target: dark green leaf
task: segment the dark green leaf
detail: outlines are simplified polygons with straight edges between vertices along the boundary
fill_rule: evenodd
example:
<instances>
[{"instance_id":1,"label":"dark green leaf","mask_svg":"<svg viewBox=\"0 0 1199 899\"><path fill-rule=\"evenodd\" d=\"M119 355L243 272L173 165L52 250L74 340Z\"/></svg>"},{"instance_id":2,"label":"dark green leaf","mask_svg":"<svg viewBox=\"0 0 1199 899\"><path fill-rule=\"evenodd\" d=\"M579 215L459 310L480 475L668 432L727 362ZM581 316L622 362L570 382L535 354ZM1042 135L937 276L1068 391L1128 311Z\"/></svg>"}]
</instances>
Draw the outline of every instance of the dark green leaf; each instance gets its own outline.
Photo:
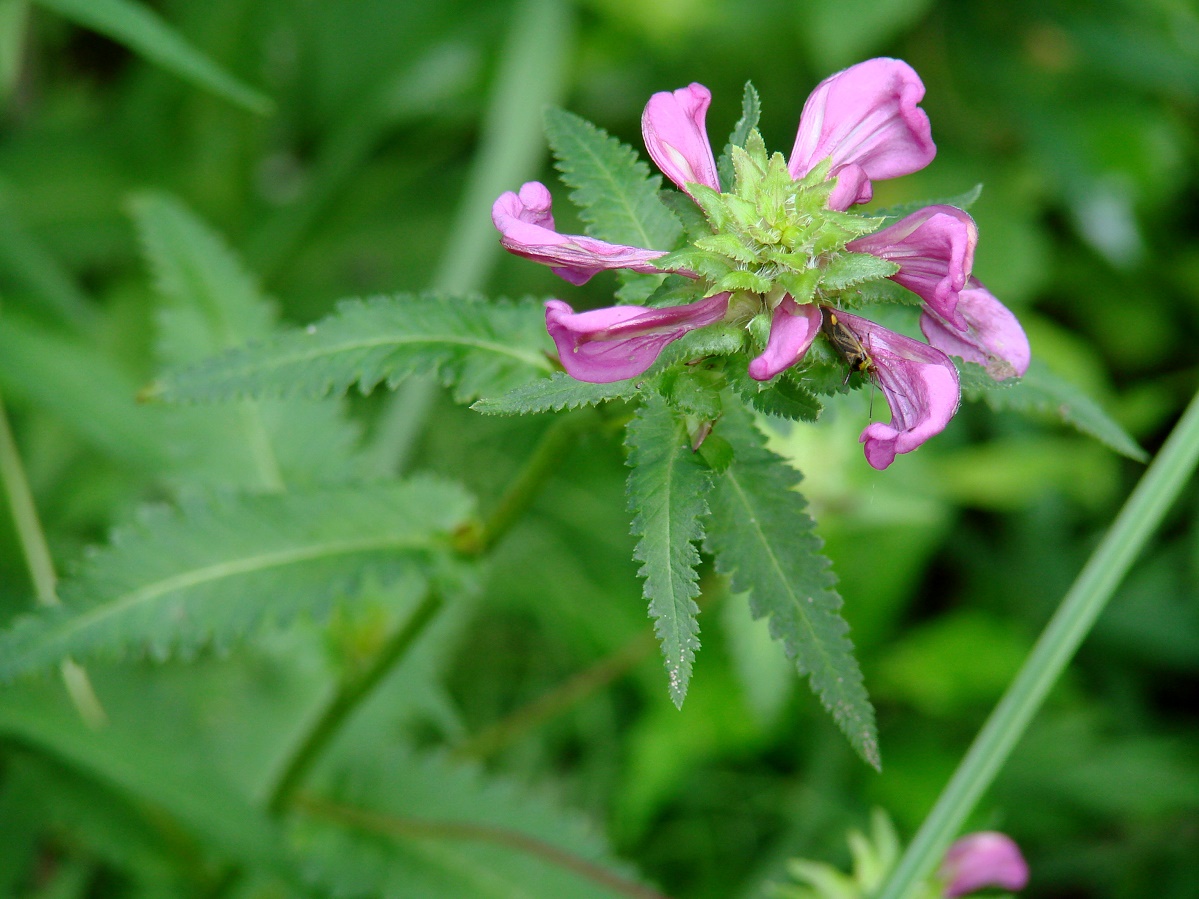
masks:
<instances>
[{"instance_id":1,"label":"dark green leaf","mask_svg":"<svg viewBox=\"0 0 1199 899\"><path fill-rule=\"evenodd\" d=\"M716 431L734 446L735 461L718 480L710 499L711 515L705 543L716 558L717 570L730 576L735 592L750 592L750 607L755 618L769 616L770 630L802 672L809 675L812 688L860 756L877 769L880 761L874 715L848 635L848 626L838 611L843 601L833 588L835 580L802 496L793 489L800 476L766 448L747 413L729 409Z\"/></svg>"},{"instance_id":2,"label":"dark green leaf","mask_svg":"<svg viewBox=\"0 0 1199 899\"><path fill-rule=\"evenodd\" d=\"M967 191L950 197L911 202L873 211L871 214L885 218L884 227L891 224L900 219L931 205L949 205L968 211L979 198L983 189L983 184L979 183Z\"/></svg>"},{"instance_id":3,"label":"dark green leaf","mask_svg":"<svg viewBox=\"0 0 1199 899\"><path fill-rule=\"evenodd\" d=\"M718 161L718 173L723 190L731 190L734 176L732 158L732 147L744 147L752 130L756 128L760 117L760 105L759 96L752 83L747 81L743 91L742 114L730 135L729 140L722 152Z\"/></svg>"},{"instance_id":4,"label":"dark green leaf","mask_svg":"<svg viewBox=\"0 0 1199 899\"><path fill-rule=\"evenodd\" d=\"M800 384L787 372L768 382L759 382L750 378L743 364L730 362L726 369L730 386L758 412L789 420L815 422L823 410L822 404L812 392Z\"/></svg>"},{"instance_id":5,"label":"dark green leaf","mask_svg":"<svg viewBox=\"0 0 1199 899\"><path fill-rule=\"evenodd\" d=\"M88 559L78 575L61 584L62 605L25 617L0 636L0 679L49 668L66 658L115 657L131 653L163 657L178 651L189 652L209 642L229 643L264 621L285 622L303 613L319 614L368 576L419 582L439 564L451 532L466 522L471 510L471 500L455 485L427 480L290 494L219 498L178 511L149 509L136 524L115 534L109 546Z\"/></svg>"},{"instance_id":6,"label":"dark green leaf","mask_svg":"<svg viewBox=\"0 0 1199 899\"><path fill-rule=\"evenodd\" d=\"M344 391L356 382L365 393L383 380L392 388L411 375L435 376L452 388L456 400L463 402L516 387L551 372L542 305L530 302L514 305L491 303L474 298L439 295L400 295L342 302L335 313L320 322L224 354L189 367L167 371L147 392L147 398L171 401L212 401L246 397L315 396Z\"/></svg>"},{"instance_id":7,"label":"dark green leaf","mask_svg":"<svg viewBox=\"0 0 1199 899\"><path fill-rule=\"evenodd\" d=\"M657 394L650 394L628 427L626 442L631 470L628 481L629 509L635 514L631 530L639 539L633 558L643 563L638 573L645 578L644 591L663 652L672 701L681 708L689 684L695 653L699 647L696 597L699 592L696 570L700 556L695 544L703 537L702 520L708 511L706 497L712 486L712 474L704 462L691 450L687 436L665 401Z\"/></svg>"}]
</instances>

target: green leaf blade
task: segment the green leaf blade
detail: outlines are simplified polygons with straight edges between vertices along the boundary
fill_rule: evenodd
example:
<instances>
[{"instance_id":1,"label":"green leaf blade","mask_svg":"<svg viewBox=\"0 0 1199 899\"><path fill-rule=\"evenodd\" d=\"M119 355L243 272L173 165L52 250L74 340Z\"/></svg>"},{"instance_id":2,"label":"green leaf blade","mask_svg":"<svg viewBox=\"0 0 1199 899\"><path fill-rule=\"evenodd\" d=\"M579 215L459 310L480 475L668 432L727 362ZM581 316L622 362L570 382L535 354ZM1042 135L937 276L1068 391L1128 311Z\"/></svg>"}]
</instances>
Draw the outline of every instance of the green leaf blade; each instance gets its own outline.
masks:
<instances>
[{"instance_id":1,"label":"green leaf blade","mask_svg":"<svg viewBox=\"0 0 1199 899\"><path fill-rule=\"evenodd\" d=\"M875 718L847 632L849 627L839 613L841 599L833 588L835 581L802 496L793 490L799 475L763 446L763 440L746 413L729 410L716 429L734 447L735 460L718 480L710 500L711 512L706 542L716 559L717 570L731 577L733 590L750 593L750 607L755 618L769 616L771 636L780 641L801 672L809 675L811 686L859 755L877 770L881 766Z\"/></svg>"},{"instance_id":2,"label":"green leaf blade","mask_svg":"<svg viewBox=\"0 0 1199 899\"><path fill-rule=\"evenodd\" d=\"M633 557L643 563L639 573L644 579L644 592L663 652L672 701L680 708L686 694L699 641L698 607L694 599L699 593L697 569L700 559L696 544L703 538L702 519L708 514L707 497L713 485L712 473L687 443L683 431L663 398L651 394L628 426L627 439L631 471L628 480L629 509L635 513L631 531L639 538Z\"/></svg>"},{"instance_id":3,"label":"green leaf blade","mask_svg":"<svg viewBox=\"0 0 1199 899\"><path fill-rule=\"evenodd\" d=\"M150 510L139 522L115 534L110 545L90 558L77 576L62 583L62 605L25 617L0 635L0 681L51 667L66 658L120 657L132 653L161 657L190 652L209 643L222 645L240 638L264 621L286 622L301 614L321 614L368 575L417 585L443 565L449 534L468 520L472 501L459 487L429 478L400 483L245 497L226 496L185 508L181 513L162 509Z\"/></svg>"},{"instance_id":4,"label":"green leaf blade","mask_svg":"<svg viewBox=\"0 0 1199 899\"><path fill-rule=\"evenodd\" d=\"M639 394L643 378L637 378L607 383L595 383L579 381L564 372L555 372L550 378L538 380L515 388L499 396L483 398L472 404L471 408L486 415L516 415L577 409L583 406L593 406L605 402L631 399Z\"/></svg>"},{"instance_id":5,"label":"green leaf blade","mask_svg":"<svg viewBox=\"0 0 1199 899\"><path fill-rule=\"evenodd\" d=\"M267 115L275 105L268 97L235 78L202 53L151 9L132 0L35 0L41 5L87 28L97 31L186 80L252 112Z\"/></svg>"},{"instance_id":6,"label":"green leaf blade","mask_svg":"<svg viewBox=\"0 0 1199 899\"><path fill-rule=\"evenodd\" d=\"M1097 440L1119 454L1138 462L1148 462L1148 454L1102 407L1074 385L1035 362L1020 380L994 382L982 367L971 363L958 363L963 375L963 391L971 398L985 400L990 407L997 410L1006 409L1052 415L1080 432Z\"/></svg>"},{"instance_id":7,"label":"green leaf blade","mask_svg":"<svg viewBox=\"0 0 1199 899\"><path fill-rule=\"evenodd\" d=\"M435 376L452 389L456 400L466 402L487 394L499 394L551 372L542 306L536 303L496 304L473 298L426 294L345 301L323 321L183 368L169 370L147 391L146 398L189 402L268 397L315 396L343 392L356 382L365 393L384 380L392 388L411 375Z\"/></svg>"},{"instance_id":8,"label":"green leaf blade","mask_svg":"<svg viewBox=\"0 0 1199 899\"><path fill-rule=\"evenodd\" d=\"M682 224L659 198L662 177L654 175L633 149L582 118L563 110L549 109L545 118L546 134L565 183L572 188L571 200L580 208L587 234L613 243L650 249L673 250L682 234ZM661 276L621 271L623 287L619 294L622 302L633 303L645 300L661 282Z\"/></svg>"}]
</instances>

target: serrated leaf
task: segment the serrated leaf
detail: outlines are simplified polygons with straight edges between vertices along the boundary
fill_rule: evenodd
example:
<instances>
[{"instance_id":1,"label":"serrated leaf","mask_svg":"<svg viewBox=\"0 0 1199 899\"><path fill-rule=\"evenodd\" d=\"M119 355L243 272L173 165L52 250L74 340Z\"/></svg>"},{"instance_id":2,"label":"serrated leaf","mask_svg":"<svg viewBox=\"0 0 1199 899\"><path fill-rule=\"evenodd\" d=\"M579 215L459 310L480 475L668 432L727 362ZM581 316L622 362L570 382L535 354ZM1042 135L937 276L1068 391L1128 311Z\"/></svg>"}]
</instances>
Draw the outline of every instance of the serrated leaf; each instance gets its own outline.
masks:
<instances>
[{"instance_id":1,"label":"serrated leaf","mask_svg":"<svg viewBox=\"0 0 1199 899\"><path fill-rule=\"evenodd\" d=\"M158 318L158 356L164 365L191 364L254 339L269 337L275 328L276 310L221 237L173 196L148 191L135 196L129 205L162 303ZM178 423L180 433L170 444L179 472L190 481L279 489L281 484L330 483L350 478L356 469L353 451L358 429L346 421L338 401L298 399L244 403L220 409L172 409L170 414Z\"/></svg>"},{"instance_id":2,"label":"serrated leaf","mask_svg":"<svg viewBox=\"0 0 1199 899\"><path fill-rule=\"evenodd\" d=\"M615 858L598 834L601 830L578 814L564 811L540 797L472 766L454 766L442 757L419 756L406 752L391 752L370 762L356 758L352 767L332 768L319 798L302 801L294 828L295 842L303 847L305 875L335 896L435 897L441 899L612 899L617 896L650 895L627 865Z\"/></svg>"},{"instance_id":3,"label":"serrated leaf","mask_svg":"<svg viewBox=\"0 0 1199 899\"><path fill-rule=\"evenodd\" d=\"M1051 414L1080 432L1094 438L1118 453L1139 462L1146 462L1149 456L1124 429L1079 388L1034 362L1020 381L994 383L981 367L970 363L958 363L968 380L963 386L976 399L980 396L991 408ZM989 389L994 385L1003 389Z\"/></svg>"},{"instance_id":4,"label":"serrated leaf","mask_svg":"<svg viewBox=\"0 0 1199 899\"><path fill-rule=\"evenodd\" d=\"M842 290L867 282L888 278L899 271L899 266L889 260L866 253L845 252L837 256L826 265L821 272L820 281L822 287L827 290Z\"/></svg>"},{"instance_id":5,"label":"serrated leaf","mask_svg":"<svg viewBox=\"0 0 1199 899\"><path fill-rule=\"evenodd\" d=\"M495 415L517 415L579 408L613 400L627 400L639 394L644 378L637 378L608 383L594 383L579 381L564 372L556 372L549 378L536 381L515 388L500 396L483 398L475 402L471 408L484 414Z\"/></svg>"},{"instance_id":6,"label":"serrated leaf","mask_svg":"<svg viewBox=\"0 0 1199 899\"><path fill-rule=\"evenodd\" d=\"M392 388L411 375L435 376L452 389L456 401L467 402L485 394L500 394L551 372L542 305L530 301L515 305L487 302L477 298L426 294L344 301L332 315L315 324L237 349L189 367L168 370L145 393L146 398L170 401L213 401L249 397L315 396L344 391L356 382L365 393L384 380Z\"/></svg>"},{"instance_id":7,"label":"serrated leaf","mask_svg":"<svg viewBox=\"0 0 1199 899\"><path fill-rule=\"evenodd\" d=\"M732 147L744 147L752 130L757 127L760 116L760 103L759 96L752 83L747 81L743 91L741 116L735 125L727 143L718 161L718 174L723 188L729 190L733 184L733 178Z\"/></svg>"},{"instance_id":8,"label":"serrated leaf","mask_svg":"<svg viewBox=\"0 0 1199 899\"><path fill-rule=\"evenodd\" d=\"M160 508L148 510L138 523L114 534L111 544L88 559L77 575L61 584L62 604L23 618L0 635L0 680L51 667L66 658L117 657L129 654L160 656L192 651L210 642L230 643L263 621L284 622L304 613L318 614L368 575L395 580L425 578L444 553L448 534L465 523L472 507L469 497L457 486L429 479L315 491L310 493L223 497L185 507L181 512Z\"/></svg>"},{"instance_id":9,"label":"serrated leaf","mask_svg":"<svg viewBox=\"0 0 1199 899\"><path fill-rule=\"evenodd\" d=\"M717 481L710 500L711 511L705 544L715 556L717 570L730 576L734 591L750 593L750 608L755 618L769 616L770 635L782 642L787 653L810 678L811 687L860 756L875 768L881 767L874 715L848 635L848 626L839 612L842 600L833 588L835 580L802 496L793 489L800 476L781 459L764 448L764 441L745 411L730 409L715 429L734 446L735 460Z\"/></svg>"},{"instance_id":10,"label":"serrated leaf","mask_svg":"<svg viewBox=\"0 0 1199 899\"><path fill-rule=\"evenodd\" d=\"M588 234L613 243L651 249L670 250L676 247L683 231L681 223L659 199L662 177L652 173L632 148L609 135L600 128L573 114L559 109L548 109L545 118L546 134L564 182L573 188L570 198L579 208ZM618 295L623 303L637 303L648 297L661 281L661 276L621 271L622 288Z\"/></svg>"},{"instance_id":11,"label":"serrated leaf","mask_svg":"<svg viewBox=\"0 0 1199 899\"><path fill-rule=\"evenodd\" d=\"M34 0L39 4L87 28L93 29L190 82L251 111L264 114L272 110L273 104L269 98L235 78L198 50L153 10L132 0Z\"/></svg>"},{"instance_id":12,"label":"serrated leaf","mask_svg":"<svg viewBox=\"0 0 1199 899\"><path fill-rule=\"evenodd\" d=\"M759 382L750 378L743 364L731 363L726 368L729 384L752 408L759 412L788 420L815 422L824 409L815 394L792 379L789 372L768 382Z\"/></svg>"},{"instance_id":13,"label":"serrated leaf","mask_svg":"<svg viewBox=\"0 0 1199 899\"><path fill-rule=\"evenodd\" d=\"M699 647L696 597L699 592L696 568L700 561L696 544L703 538L702 518L708 513L706 498L712 487L712 474L699 456L691 450L686 435L663 398L651 393L628 427L626 442L631 470L628 481L629 510L635 513L631 532L639 538L633 557L643 563L638 574L644 578L644 593L662 647L671 699L680 708L686 695L696 651Z\"/></svg>"}]
</instances>

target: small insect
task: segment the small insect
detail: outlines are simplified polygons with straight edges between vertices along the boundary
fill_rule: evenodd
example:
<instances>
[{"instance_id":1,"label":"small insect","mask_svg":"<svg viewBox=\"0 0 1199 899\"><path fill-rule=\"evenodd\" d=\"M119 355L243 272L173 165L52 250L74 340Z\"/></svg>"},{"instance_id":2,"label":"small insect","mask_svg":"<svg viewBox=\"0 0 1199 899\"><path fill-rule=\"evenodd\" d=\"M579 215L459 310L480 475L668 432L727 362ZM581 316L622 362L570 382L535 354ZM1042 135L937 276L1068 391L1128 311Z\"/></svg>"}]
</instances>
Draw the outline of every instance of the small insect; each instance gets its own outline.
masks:
<instances>
[{"instance_id":1,"label":"small insect","mask_svg":"<svg viewBox=\"0 0 1199 899\"><path fill-rule=\"evenodd\" d=\"M836 311L829 307L822 307L824 314L821 328L833 348L844 360L851 369L845 380L855 371L873 379L878 371L872 356L854 332L838 318Z\"/></svg>"}]
</instances>

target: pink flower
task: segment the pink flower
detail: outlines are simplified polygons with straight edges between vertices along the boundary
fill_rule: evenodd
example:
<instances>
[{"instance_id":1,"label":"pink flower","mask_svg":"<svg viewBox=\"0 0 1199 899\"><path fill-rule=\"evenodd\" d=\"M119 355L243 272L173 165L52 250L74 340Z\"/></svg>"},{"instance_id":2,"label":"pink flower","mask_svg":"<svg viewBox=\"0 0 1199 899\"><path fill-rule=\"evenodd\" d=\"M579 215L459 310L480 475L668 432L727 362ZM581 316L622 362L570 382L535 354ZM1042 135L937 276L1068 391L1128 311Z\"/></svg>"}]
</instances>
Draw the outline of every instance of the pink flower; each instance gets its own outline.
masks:
<instances>
[{"instance_id":1,"label":"pink flower","mask_svg":"<svg viewBox=\"0 0 1199 899\"><path fill-rule=\"evenodd\" d=\"M875 422L868 425L860 436L867 460L872 467L882 470L889 466L897 454L910 452L944 429L957 410L960 397L960 388L957 370L950 359L938 349L886 329L868 320L842 312L835 312L837 320L853 333L869 357L870 372L886 398L892 417L890 424Z\"/></svg>"},{"instance_id":2,"label":"pink flower","mask_svg":"<svg viewBox=\"0 0 1199 899\"><path fill-rule=\"evenodd\" d=\"M575 379L596 383L605 383L635 377L649 368L666 345L690 331L722 320L727 310L729 294L724 293L686 305L656 309L637 306L618 306L577 313L562 300L551 300L546 303L547 328L556 345L564 368Z\"/></svg>"},{"instance_id":3,"label":"pink flower","mask_svg":"<svg viewBox=\"0 0 1199 899\"><path fill-rule=\"evenodd\" d=\"M851 251L869 253L896 263L901 270L891 278L921 297L941 318L950 322L961 331L966 329L965 320L957 312L958 297L970 275L978 235L976 225L968 214L956 207L936 205L926 207L882 230L850 242L846 247Z\"/></svg>"},{"instance_id":4,"label":"pink flower","mask_svg":"<svg viewBox=\"0 0 1199 899\"><path fill-rule=\"evenodd\" d=\"M991 294L977 279L971 278L966 287L959 295L956 311L967 327L964 331L951 326L929 306L921 314L920 327L929 343L947 353L984 366L993 379L999 381L1016 376L1024 376L1030 361L1030 347L1026 336L1016 317Z\"/></svg>"},{"instance_id":5,"label":"pink flower","mask_svg":"<svg viewBox=\"0 0 1199 899\"><path fill-rule=\"evenodd\" d=\"M720 192L720 186L716 165L706 131L705 118L712 94L703 85L693 83L687 87L671 92L660 92L652 95L643 112L642 123L643 136L648 152L661 171L686 193L688 183L698 183Z\"/></svg>"},{"instance_id":6,"label":"pink flower","mask_svg":"<svg viewBox=\"0 0 1199 899\"><path fill-rule=\"evenodd\" d=\"M872 199L872 180L883 180L917 172L931 162L935 154L928 117L918 106L925 88L913 68L898 59L878 58L859 63L822 81L808 98L802 111L797 138L788 162L792 177L801 178L826 157L833 160L830 175L838 178L829 206L840 211Z\"/></svg>"},{"instance_id":7,"label":"pink flower","mask_svg":"<svg viewBox=\"0 0 1199 899\"><path fill-rule=\"evenodd\" d=\"M1028 866L1014 841L1001 832L980 832L965 836L954 843L947 852L941 867L941 877L948 883L942 896L953 899L989 886L994 886L1013 891L1023 889L1029 878Z\"/></svg>"},{"instance_id":8,"label":"pink flower","mask_svg":"<svg viewBox=\"0 0 1199 899\"><path fill-rule=\"evenodd\" d=\"M502 236L501 244L512 253L552 267L554 272L575 285L582 285L601 270L622 269L648 273L659 272L650 262L664 255L664 251L644 249L614 244L582 235L562 235L555 231L551 208L552 202L549 190L540 182L528 182L522 186L519 193L505 192L494 202L492 211L493 223Z\"/></svg>"},{"instance_id":9,"label":"pink flower","mask_svg":"<svg viewBox=\"0 0 1199 899\"><path fill-rule=\"evenodd\" d=\"M820 330L822 315L819 308L813 304L797 305L790 296L785 296L773 314L769 338L764 352L749 363L748 370L751 377L760 381L769 380L801 359Z\"/></svg>"}]
</instances>

